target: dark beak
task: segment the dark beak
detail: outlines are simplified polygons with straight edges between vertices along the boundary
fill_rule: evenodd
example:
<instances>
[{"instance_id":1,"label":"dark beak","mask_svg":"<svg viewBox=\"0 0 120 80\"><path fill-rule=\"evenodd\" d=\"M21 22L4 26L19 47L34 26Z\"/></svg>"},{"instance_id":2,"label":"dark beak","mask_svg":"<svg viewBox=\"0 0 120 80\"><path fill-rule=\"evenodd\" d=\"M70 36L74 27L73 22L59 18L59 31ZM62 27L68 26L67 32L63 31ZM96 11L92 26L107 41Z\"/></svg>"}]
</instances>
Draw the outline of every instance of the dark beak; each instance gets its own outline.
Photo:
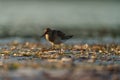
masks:
<instances>
[{"instance_id":1,"label":"dark beak","mask_svg":"<svg viewBox=\"0 0 120 80\"><path fill-rule=\"evenodd\" d=\"M41 37L41 38L45 36L45 32Z\"/></svg>"},{"instance_id":2,"label":"dark beak","mask_svg":"<svg viewBox=\"0 0 120 80\"><path fill-rule=\"evenodd\" d=\"M47 32L45 32L41 37L41 38L44 37Z\"/></svg>"}]
</instances>

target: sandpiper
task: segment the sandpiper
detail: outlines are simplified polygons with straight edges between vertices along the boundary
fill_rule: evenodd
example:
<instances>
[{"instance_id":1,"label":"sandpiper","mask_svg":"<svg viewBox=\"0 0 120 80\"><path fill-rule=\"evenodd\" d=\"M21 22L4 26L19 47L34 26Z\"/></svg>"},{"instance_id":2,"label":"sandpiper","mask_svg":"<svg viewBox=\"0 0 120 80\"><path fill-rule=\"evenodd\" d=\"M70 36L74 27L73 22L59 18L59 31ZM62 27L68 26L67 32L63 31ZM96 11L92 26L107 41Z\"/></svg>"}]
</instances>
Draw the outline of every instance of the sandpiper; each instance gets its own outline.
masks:
<instances>
[{"instance_id":1,"label":"sandpiper","mask_svg":"<svg viewBox=\"0 0 120 80\"><path fill-rule=\"evenodd\" d=\"M47 28L44 30L44 34L40 37L45 37L47 41L50 41L48 42L52 45L52 49L54 49L55 45L60 45L65 41L68 39L72 38L74 36L72 35L67 35L61 31L59 30L53 30L49 28Z\"/></svg>"}]
</instances>

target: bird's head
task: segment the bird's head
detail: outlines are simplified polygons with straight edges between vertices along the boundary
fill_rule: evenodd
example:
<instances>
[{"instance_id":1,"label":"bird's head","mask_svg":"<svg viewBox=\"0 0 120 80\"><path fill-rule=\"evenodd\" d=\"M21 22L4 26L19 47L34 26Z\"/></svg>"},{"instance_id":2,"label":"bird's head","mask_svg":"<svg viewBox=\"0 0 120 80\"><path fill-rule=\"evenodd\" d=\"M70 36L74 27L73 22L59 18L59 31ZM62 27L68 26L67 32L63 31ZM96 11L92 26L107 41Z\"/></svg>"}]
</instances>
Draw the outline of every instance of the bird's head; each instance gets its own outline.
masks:
<instances>
[{"instance_id":1,"label":"bird's head","mask_svg":"<svg viewBox=\"0 0 120 80\"><path fill-rule=\"evenodd\" d=\"M49 28L47 28L44 30L44 34L40 37L43 37L52 30Z\"/></svg>"},{"instance_id":2,"label":"bird's head","mask_svg":"<svg viewBox=\"0 0 120 80\"><path fill-rule=\"evenodd\" d=\"M45 34L51 31L51 29L50 28L46 28L44 31Z\"/></svg>"}]
</instances>

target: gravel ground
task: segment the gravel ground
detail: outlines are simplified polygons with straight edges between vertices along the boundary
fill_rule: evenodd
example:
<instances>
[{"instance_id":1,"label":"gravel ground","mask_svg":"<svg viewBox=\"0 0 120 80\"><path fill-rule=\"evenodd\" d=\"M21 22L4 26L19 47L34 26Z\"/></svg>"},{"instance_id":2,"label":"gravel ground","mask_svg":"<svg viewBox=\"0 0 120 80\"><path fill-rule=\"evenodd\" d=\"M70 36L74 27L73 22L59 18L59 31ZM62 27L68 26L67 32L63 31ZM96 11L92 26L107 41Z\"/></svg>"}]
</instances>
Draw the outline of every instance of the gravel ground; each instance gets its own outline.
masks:
<instances>
[{"instance_id":1,"label":"gravel ground","mask_svg":"<svg viewBox=\"0 0 120 80\"><path fill-rule=\"evenodd\" d=\"M108 40L110 41L107 43L88 43L90 40L89 38L86 43L78 42L80 41L71 43L73 44L68 44L71 42L66 42L66 44L60 49L57 45L55 50L50 49L50 45L48 43L40 42L36 42L33 40L26 41L26 40L21 41L23 40L17 38L16 40L11 41L3 43L0 44L0 80L120 80L120 47L119 42L116 43L110 42L114 40Z\"/></svg>"}]
</instances>

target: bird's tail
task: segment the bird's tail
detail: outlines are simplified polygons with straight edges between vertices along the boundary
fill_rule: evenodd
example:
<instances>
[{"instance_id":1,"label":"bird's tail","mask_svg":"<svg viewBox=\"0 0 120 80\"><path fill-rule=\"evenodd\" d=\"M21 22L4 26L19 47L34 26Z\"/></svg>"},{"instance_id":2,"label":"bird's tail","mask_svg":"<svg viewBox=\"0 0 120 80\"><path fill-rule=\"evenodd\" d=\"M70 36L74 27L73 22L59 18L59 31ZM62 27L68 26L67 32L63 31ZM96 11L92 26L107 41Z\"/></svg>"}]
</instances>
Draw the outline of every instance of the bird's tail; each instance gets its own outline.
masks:
<instances>
[{"instance_id":1,"label":"bird's tail","mask_svg":"<svg viewBox=\"0 0 120 80\"><path fill-rule=\"evenodd\" d=\"M66 35L68 36L64 36L63 39L69 39L73 37L73 35Z\"/></svg>"}]
</instances>

